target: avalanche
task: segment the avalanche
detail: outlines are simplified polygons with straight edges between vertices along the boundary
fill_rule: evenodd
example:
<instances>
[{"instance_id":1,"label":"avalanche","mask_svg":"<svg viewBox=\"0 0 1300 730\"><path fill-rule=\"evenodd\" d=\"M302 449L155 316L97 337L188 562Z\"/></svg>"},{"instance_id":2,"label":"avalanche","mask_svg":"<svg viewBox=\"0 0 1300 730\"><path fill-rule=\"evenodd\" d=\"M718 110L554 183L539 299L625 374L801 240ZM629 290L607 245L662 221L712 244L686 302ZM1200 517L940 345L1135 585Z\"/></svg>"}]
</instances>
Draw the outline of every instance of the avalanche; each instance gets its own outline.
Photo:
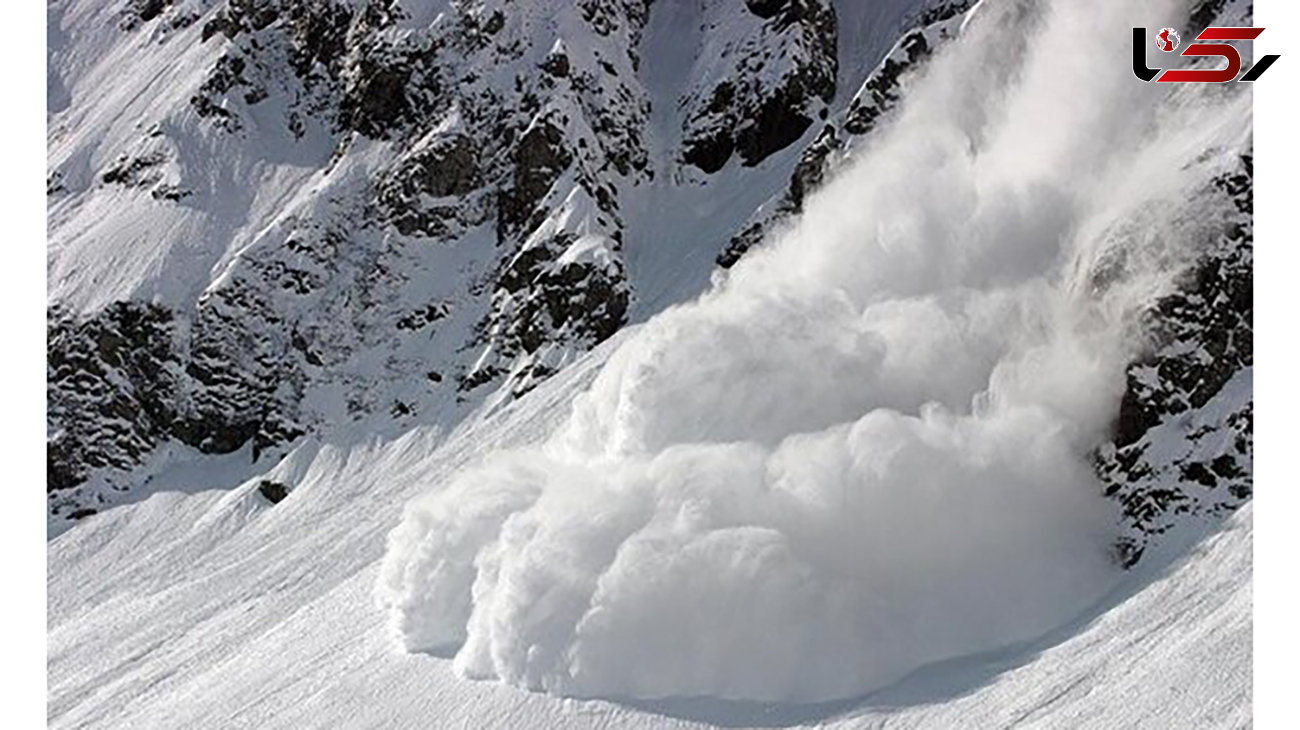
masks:
<instances>
[{"instance_id":1,"label":"avalanche","mask_svg":"<svg viewBox=\"0 0 1300 730\"><path fill-rule=\"evenodd\" d=\"M1200 490L1224 513L1250 497L1202 489L1184 476L1188 464L1214 463L1244 416L1248 452L1252 370L1233 361L1206 401L1181 412L1156 408L1158 422L1117 451L1112 423L1137 374L1178 402L1160 368L1182 366L1201 338L1238 336L1220 321L1180 321L1176 338L1159 342L1161 359L1140 364L1153 348L1149 317L1213 246L1249 248L1250 180L1237 171L1252 142L1250 84L1196 88L1136 83L1128 68L1129 27L1170 25L1194 3L1046 0L815 2L835 10L838 37L763 15L779 4L734 0L398 2L402 13L316 32L326 14L293 12L259 30L258 8L323 9L324 3L56 0L50 6L50 316L72 345L52 350L52 392L72 395L52 438L84 424L73 457L95 456L89 445L127 448L121 472L53 492L47 565L48 724L52 728L532 727L634 730L775 727L1241 727L1250 723L1252 505L1220 521L1170 510L1151 521L1150 550L1122 571L1115 546L1122 544L1121 500L1104 498L1100 461L1144 475L1120 486L1141 498L1165 488ZM799 140L751 167L738 149L715 174L679 157L686 142L726 146L739 117L760 108L809 70L837 76L833 101L817 88L787 109L814 120ZM349 57L410 73L416 118L371 132L330 125L381 74L318 78L338 40ZM552 330L522 355L503 335L536 334L531 317L591 286L571 270L610 269L627 312L588 300L607 340ZM517 203L515 230L499 229L496 194L533 174L537 203ZM302 424L248 438L221 418L252 417L259 430L282 408L301 406ZM153 429L154 407L177 405L214 418L190 423L184 438ZM546 119L565 117L553 150L496 134L497 125L547 141ZM324 39L301 79L285 60L297 42ZM208 21L230 11L251 27L200 40ZM212 82L236 57L249 59L244 81L222 92ZM423 54L431 38L450 44L435 58ZM1244 2L1194 4L1248 13ZM226 108L241 133L218 129ZM746 87L714 104L730 80ZM275 399L242 403L243 388Z\"/></svg>"},{"instance_id":2,"label":"avalanche","mask_svg":"<svg viewBox=\"0 0 1300 730\"><path fill-rule=\"evenodd\" d=\"M1124 57L1127 29L1173 8L1102 4L1009 2L981 7L960 38L912 91L896 123L811 202L795 228L740 263L712 292L651 319L614 353L556 433L540 446L490 456L414 502L391 536L377 591L406 650L453 653L459 673L567 695L645 698L692 696L808 702L860 696L927 664L1032 639L1078 615L1115 585L1112 515L1092 474L1088 453L1104 441L1124 388L1123 368L1141 347L1137 318L1214 233L1218 212L1198 192L1249 138L1249 95L1149 90L1108 59ZM1095 42L1063 53L1058 39L1081 35Z\"/></svg>"}]
</instances>

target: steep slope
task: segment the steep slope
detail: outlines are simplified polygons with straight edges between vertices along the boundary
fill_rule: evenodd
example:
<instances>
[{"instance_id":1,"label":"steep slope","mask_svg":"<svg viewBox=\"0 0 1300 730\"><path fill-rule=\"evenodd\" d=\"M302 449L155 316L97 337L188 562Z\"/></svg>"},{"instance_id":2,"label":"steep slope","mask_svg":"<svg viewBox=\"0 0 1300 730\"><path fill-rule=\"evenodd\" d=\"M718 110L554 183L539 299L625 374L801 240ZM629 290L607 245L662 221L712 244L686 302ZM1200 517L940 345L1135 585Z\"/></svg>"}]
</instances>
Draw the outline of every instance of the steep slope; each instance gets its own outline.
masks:
<instances>
[{"instance_id":1,"label":"steep slope","mask_svg":"<svg viewBox=\"0 0 1300 730\"><path fill-rule=\"evenodd\" d=\"M1243 2L1172 2L1138 11L1118 2L1085 12L1072 3L862 4L746 2L745 15L723 14L718 3L438 3L146 2L108 9L84 1L52 5L51 162L49 677L51 727L420 726L451 717L475 726L656 727L887 724L907 727L1237 725L1249 722L1252 190L1248 91L1156 90L1108 77L1059 89L1047 81L1081 70L1044 41L1062 28L1246 21ZM765 93L781 94L780 129L804 127L775 151L763 131ZM147 73L111 77L125 58L152 58ZM713 104L721 80L757 78ZM558 699L521 688L602 700Z\"/></svg>"},{"instance_id":2,"label":"steep slope","mask_svg":"<svg viewBox=\"0 0 1300 730\"><path fill-rule=\"evenodd\" d=\"M785 233L743 258L707 295L654 316L615 353L562 427L541 446L491 455L415 502L392 535L379 589L407 651L453 653L457 672L566 696L652 698L698 696L754 701L822 702L875 690L928 663L1029 640L1063 623L1103 594L1144 549L1114 525L1132 518L1151 536L1181 520L1179 504L1151 525L1141 502L1166 484L1210 493L1207 515L1229 511L1249 496L1249 311L1248 175L1237 171L1250 144L1250 99L1245 90L1149 87L1089 71L1098 58L1060 59L1049 41L1080 25L1107 42L1095 54L1114 58L1128 41L1113 30L1149 20L1116 4L1088 12L1066 3L981 5L961 37L910 92L899 116L816 195ZM1119 504L1107 503L1095 472L1117 415L1140 439L1104 477ZM1183 487L1198 465L1213 481ZM1038 119L1062 118L1051 134L1037 131ZM1166 373L1144 377L1148 356ZM1127 469L1136 452L1153 464ZM1235 481L1219 485L1210 468Z\"/></svg>"},{"instance_id":3,"label":"steep slope","mask_svg":"<svg viewBox=\"0 0 1300 730\"><path fill-rule=\"evenodd\" d=\"M835 7L825 0L750 3L737 13L722 1L663 6L653 37L644 37L651 10L644 0L605 2L455 3L265 0L108 3L100 0L60 0L49 5L49 474L51 529L124 499L171 463L248 448L265 469L301 437L351 429L395 434L418 423L454 424L479 403L520 395L625 324L703 290L716 252L753 210L788 178L816 118L849 102L837 89L868 71L838 67L846 46L859 63L875 63L918 2L890 2L866 14L850 2L846 15L867 38L838 37Z\"/></svg>"},{"instance_id":4,"label":"steep slope","mask_svg":"<svg viewBox=\"0 0 1300 730\"><path fill-rule=\"evenodd\" d=\"M568 356L607 336L625 321L629 292L618 253L621 233L614 190L649 175L638 126L648 104L634 81L635 47L644 7L537 3L506 12L492 4L435 8L387 3L190 3L129 6L117 32L92 38L102 25L118 25L113 4L88 2L56 7L69 44L51 48L51 67L71 101L51 115L51 275L52 487L66 505L95 502L68 491L94 476L124 487L150 448L172 439L211 454L229 452L251 442L254 456L349 420L370 429L404 428L425 413L453 423L468 392L515 366L519 391ZM141 72L111 83L100 78L129 53L145 59ZM113 348L142 349L148 340L152 363L122 362ZM135 418L119 429L109 415L128 412Z\"/></svg>"},{"instance_id":5,"label":"steep slope","mask_svg":"<svg viewBox=\"0 0 1300 730\"><path fill-rule=\"evenodd\" d=\"M844 703L804 706L678 700L636 704L562 700L501 685L457 679L447 659L396 651L384 613L371 599L385 533L398 517L400 505L487 450L530 442L551 428L574 390L584 387L608 352L603 349L501 413L444 440L418 431L384 445L305 448L268 476L296 487L286 500L273 506L257 493L257 481L188 495L170 492L99 514L50 543L49 714L51 728L175 727L274 728L423 727L449 718L476 727L564 727L690 728L795 725L977 728L1018 723L1026 727L1239 726L1249 715L1250 505L1229 519L1222 531L1171 564L1169 555L1153 555L1078 621L1030 645L925 669L884 692ZM1177 553L1204 533L1193 528L1181 535Z\"/></svg>"}]
</instances>

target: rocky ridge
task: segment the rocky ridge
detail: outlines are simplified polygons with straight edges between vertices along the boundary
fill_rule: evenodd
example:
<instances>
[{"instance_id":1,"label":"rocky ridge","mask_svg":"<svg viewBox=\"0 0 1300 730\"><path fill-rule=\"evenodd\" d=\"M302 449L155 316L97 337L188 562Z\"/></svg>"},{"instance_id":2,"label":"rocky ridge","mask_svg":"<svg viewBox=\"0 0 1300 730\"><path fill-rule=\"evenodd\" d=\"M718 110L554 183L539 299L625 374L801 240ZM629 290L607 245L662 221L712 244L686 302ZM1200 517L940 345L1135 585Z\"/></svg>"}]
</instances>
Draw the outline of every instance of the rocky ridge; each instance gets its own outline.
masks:
<instances>
[{"instance_id":1,"label":"rocky ridge","mask_svg":"<svg viewBox=\"0 0 1300 730\"><path fill-rule=\"evenodd\" d=\"M201 68L170 106L159 104L111 151L111 161L87 163L84 150L52 147L48 181L55 277L74 276L79 261L60 269L61 234L102 199L119 199L139 215L205 219L217 229L236 195L229 188L265 159L318 166L292 200L216 260L212 281L198 281L193 297L131 294L85 306L85 284L68 295L53 292L49 309L49 501L54 514L86 513L140 482L138 470L161 443L177 442L203 453L228 453L251 444L253 459L274 458L303 436L323 434L340 422L383 433L428 420L450 424L477 402L518 396L627 323L636 296L625 259L627 201L680 167L713 172L734 157L749 168L799 141L816 118L826 116L836 91L836 15L829 0L755 0L737 8L719 0L703 3L698 21L704 33L690 82L672 104L683 122L667 161L650 160L646 137L652 99L640 79L638 50L651 7L647 0L419 3L394 0L147 0L124 3L117 17L116 43L135 44ZM204 169L208 158L234 157L227 179ZM51 112L58 140L73 107ZM95 10L90 2L69 1L68 15ZM93 413L133 414L118 427ZM123 354L136 349L150 353L148 367ZM64 83L56 49L51 72ZM164 231L159 246L178 246Z\"/></svg>"},{"instance_id":2,"label":"rocky ridge","mask_svg":"<svg viewBox=\"0 0 1300 730\"><path fill-rule=\"evenodd\" d=\"M478 403L517 397L628 323L638 296L625 251L629 203L667 176L706 181L724 170L754 170L794 146L782 188L737 227L715 261L728 268L780 226L904 97L909 77L958 32L973 3L962 0L925 3L875 66L858 75L838 67L836 6L826 0L746 0L743 12L719 0L701 4L702 43L688 85L672 103L681 127L665 161L652 158L647 129L654 100L640 79L640 42L652 10L648 0L514 3L497 0L437 4L350 0L134 0L122 6L115 33L202 57L202 72L182 97L83 173L80 153L52 153L47 186L53 221L64 221L104 198L167 214L215 213L227 192L193 160L197 150L258 156L257 138L271 136L288 149L322 149L308 185L225 259L193 299L125 296L88 308L52 295L49 308L47 492L54 522L85 517L138 487L162 445L174 442L208 455L248 450L269 465L298 441L348 424L372 432L395 432L429 420L449 425ZM1124 514L1119 558L1129 565L1185 515L1220 515L1251 497L1250 158L1240 170L1215 179L1216 191L1231 200L1238 216L1183 280L1147 317L1154 345L1132 364L1114 441L1097 450L1097 472ZM1197 2L1192 18L1234 24L1240 3ZM843 79L860 77L855 95L843 97Z\"/></svg>"},{"instance_id":3,"label":"rocky ridge","mask_svg":"<svg viewBox=\"0 0 1300 730\"><path fill-rule=\"evenodd\" d=\"M1144 316L1143 329L1150 334L1150 347L1127 368L1127 386L1117 418L1114 439L1096 452L1097 471L1106 486L1106 495L1120 503L1123 515L1123 534L1117 542L1117 551L1126 567L1137 563L1150 544L1188 518L1221 516L1239 507L1253 495L1253 406L1252 383L1253 351L1253 159L1244 154L1238 170L1219 175L1211 182L1217 197L1230 199L1232 208L1221 232L1183 275L1179 289L1159 299Z\"/></svg>"}]
</instances>

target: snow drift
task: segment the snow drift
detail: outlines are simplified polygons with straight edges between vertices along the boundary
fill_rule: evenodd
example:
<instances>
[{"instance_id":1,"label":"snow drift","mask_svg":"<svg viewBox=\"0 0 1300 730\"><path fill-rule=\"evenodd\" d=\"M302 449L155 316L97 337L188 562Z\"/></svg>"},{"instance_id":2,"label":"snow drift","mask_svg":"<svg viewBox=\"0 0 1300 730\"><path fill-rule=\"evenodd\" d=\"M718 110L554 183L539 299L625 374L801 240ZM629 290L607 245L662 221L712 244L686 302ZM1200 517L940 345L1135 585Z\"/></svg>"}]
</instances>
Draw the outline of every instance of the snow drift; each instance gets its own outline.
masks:
<instances>
[{"instance_id":1,"label":"snow drift","mask_svg":"<svg viewBox=\"0 0 1300 730\"><path fill-rule=\"evenodd\" d=\"M1124 387L1123 370L1139 345L1135 317L1162 290L1215 220L1194 198L1212 168L1249 134L1249 95L1229 89L1158 88L1135 81L1128 68L1129 26L1162 27L1176 4L990 2L911 90L901 116L814 200L795 227L745 259L704 298L654 317L621 345L560 430L537 448L496 455L412 503L391 537L377 592L408 651L454 652L458 672L563 694L616 697L714 696L733 699L815 701L852 696L885 685L926 663L1027 640L1069 620L1106 592L1118 576L1108 551L1114 519L1091 472L1088 452L1104 438Z\"/></svg>"}]
</instances>

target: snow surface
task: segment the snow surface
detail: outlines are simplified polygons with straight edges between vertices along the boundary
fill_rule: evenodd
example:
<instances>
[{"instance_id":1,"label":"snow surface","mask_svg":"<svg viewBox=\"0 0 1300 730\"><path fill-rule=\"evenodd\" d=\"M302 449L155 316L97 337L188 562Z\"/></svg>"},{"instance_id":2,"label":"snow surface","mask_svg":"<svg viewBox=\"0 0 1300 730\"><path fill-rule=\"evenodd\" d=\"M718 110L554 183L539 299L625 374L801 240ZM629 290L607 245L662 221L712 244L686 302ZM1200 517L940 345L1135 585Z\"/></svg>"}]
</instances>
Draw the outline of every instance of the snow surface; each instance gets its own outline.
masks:
<instances>
[{"instance_id":1,"label":"snow surface","mask_svg":"<svg viewBox=\"0 0 1300 730\"><path fill-rule=\"evenodd\" d=\"M1101 58L1126 58L1126 31L1169 10L1057 2L1045 17L986 15L912 93L901 123L809 205L805 219L778 244L747 257L715 292L623 332L516 403L474 414L449 434L434 425L360 442L344 437L301 445L267 474L248 478L226 463L160 472L166 490L88 518L48 544L49 727L773 727L1239 727L1250 723L1251 505L1188 553L1207 528L1194 524L1135 572L1119 574L1104 559L1111 522L1082 457L1114 409L1129 348L1124 318L1162 290L1187 224L1160 218L1161 203L1184 201L1218 156L1185 165L1205 148L1231 150L1249 130L1249 100L1171 90L1160 105L1127 74L1083 76L1105 65L1086 53L1061 53L1052 39L1088 34ZM67 236L52 246L51 293L90 308L97 297L151 296L138 282L171 288L162 298L196 297L207 277L185 282L123 270L120 282L89 281L59 262L101 234L94 210L53 209ZM223 218L197 222L181 209L175 225L203 225L204 240L251 241L249 210L286 201L253 199ZM1086 286L1091 264L1120 245L1137 251L1129 278L1100 295ZM675 245L641 259L630 244L629 265L670 283L672 271L704 270L673 259ZM310 183L296 160L267 167L265 189L291 196ZM272 506L256 490L261 477L291 485L289 497ZM216 270L234 249L158 252L191 257ZM52 131L52 156L90 157L95 150L60 146ZM566 699L512 685L605 699ZM129 137L120 120L103 120L108 133ZM1007 33L1010 23L1034 24L1034 32Z\"/></svg>"},{"instance_id":2,"label":"snow surface","mask_svg":"<svg viewBox=\"0 0 1300 730\"><path fill-rule=\"evenodd\" d=\"M562 368L587 346L556 330L526 359L483 332L496 339L535 291L507 292L493 285L512 256L547 241L540 233L573 234L574 244L552 264L590 263L630 290L629 320L640 321L707 288L717 253L759 205L787 187L792 166L817 129L752 169L735 162L713 177L681 164L681 98L700 91L704 37L702 4L688 1L654 3L635 72L626 50L631 37L597 35L569 0L505 3L506 33L518 40L473 56L442 58L456 74L472 72L475 81L456 85L465 100L490 90L527 120L516 79L535 77L545 54L562 45L576 71L592 70L598 103L617 112L616 137L645 138L647 170L615 175L603 146L615 141L592 131L590 114L571 90L549 98L565 125L566 144L586 160L564 174L540 208L549 212L538 236L502 247L484 190L457 201L421 198L415 208L459 210L446 236L408 238L368 219L373 193L423 149L468 131L458 103L441 112L416 144L340 135L307 109L320 102L286 68L274 41L257 53L242 53L219 34L202 42L202 32L224 3L199 0L173 4L167 14L189 13L194 21L182 27L163 17L123 31L124 6L115 0L50 0L47 68L48 274L47 306L69 325L123 299L163 306L172 315L178 350L209 337L230 355L234 338L254 337L261 358L269 352L303 389L282 404L302 430L333 440L351 440L359 433L395 435L417 423L452 426L482 402L511 397L512 385L461 390L462 376L501 370L509 382L534 365ZM146 495L167 481L144 478L192 459L193 453L170 443L143 457L147 468L96 469L87 482L56 496L47 534L67 529L76 506L103 509ZM198 115L191 102L224 52L267 65L248 72L268 97L254 105L226 98L242 129L233 133ZM840 2L866 40L850 43L856 66L844 68L837 113L850 103L849 93L895 39L899 21L919 0L891 0L868 11ZM452 16L475 7L417 0L400 4L410 13L395 32L413 42L447 33ZM620 191L619 226L575 183L583 167ZM137 184L109 183L104 176L120 164L147 164ZM400 323L434 305L442 313L436 325L403 330ZM300 139L286 122L289 111L303 112ZM260 451L261 469L284 453L279 447ZM228 321L228 296L241 303ZM602 69L604 62L615 63L617 78ZM171 189L178 200L156 198Z\"/></svg>"},{"instance_id":3,"label":"snow surface","mask_svg":"<svg viewBox=\"0 0 1300 730\"><path fill-rule=\"evenodd\" d=\"M1088 451L1106 439L1137 343L1132 318L1166 288L1199 239L1181 202L1205 181L1206 167L1184 165L1203 149L1234 148L1249 131L1249 98L1168 97L1170 106L1197 109L1195 126L1163 116L1162 105L1138 104L1134 85L1109 77L1094 81L1088 59L1062 59L1052 40L1088 22L1117 27L1129 20L1121 4L1087 12L1061 2L1036 15L1004 5L989 8L913 92L899 123L814 199L794 230L741 262L716 290L653 318L612 355L563 427L541 447L494 455L413 503L391 539L378 591L407 650L453 654L458 673L571 696L654 698L700 696L741 700L815 702L852 697L883 687L925 664L1026 641L1068 621L1111 588L1118 573L1110 552L1116 520L1092 472ZM1117 249L1137 251L1125 272L1099 292L1092 264ZM1128 161L1137 156L1160 176L1136 176ZM1006 49L1007 28L1030 42ZM1114 224L1141 219L1141 234ZM1074 119L1041 131L1044 118Z\"/></svg>"},{"instance_id":4,"label":"snow surface","mask_svg":"<svg viewBox=\"0 0 1300 730\"><path fill-rule=\"evenodd\" d=\"M605 347L495 417L476 420L446 439L420 431L384 444L304 447L270 475L296 486L288 498L273 508L257 495L254 479L233 490L168 492L94 516L49 544L49 727L254 728L470 727L475 728L681 728L813 725L836 727L1240 727L1249 723L1252 506L1246 505L1219 532L1173 563L1157 555L1076 620L1035 642L923 669L889 689L842 702L808 705L682 699L636 702L561 699L496 683L463 681L444 657L396 652L384 613L371 599L384 539L403 501L492 449L531 442L552 428L573 391L585 387L610 349Z\"/></svg>"}]
</instances>

